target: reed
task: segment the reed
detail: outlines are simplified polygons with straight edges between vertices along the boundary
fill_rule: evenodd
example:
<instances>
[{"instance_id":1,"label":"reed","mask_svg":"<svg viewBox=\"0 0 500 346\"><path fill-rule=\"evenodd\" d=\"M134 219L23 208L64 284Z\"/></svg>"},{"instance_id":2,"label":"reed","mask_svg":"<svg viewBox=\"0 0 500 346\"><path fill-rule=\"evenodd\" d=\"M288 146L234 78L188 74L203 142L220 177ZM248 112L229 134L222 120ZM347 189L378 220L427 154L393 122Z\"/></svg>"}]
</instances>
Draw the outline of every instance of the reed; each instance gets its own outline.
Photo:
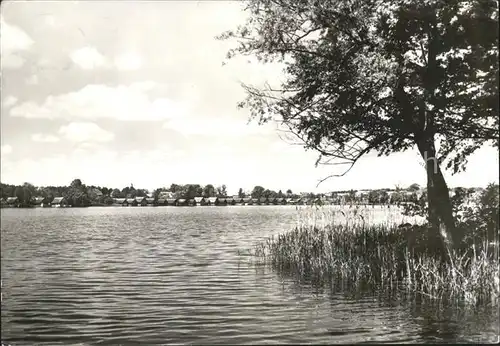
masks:
<instances>
[{"instance_id":1,"label":"reed","mask_svg":"<svg viewBox=\"0 0 500 346\"><path fill-rule=\"evenodd\" d=\"M383 290L404 289L408 292L419 293L432 299L460 301L475 305L487 303L497 304L500 291L499 281L498 240L492 247L486 239L471 248L466 248L447 254L440 239L436 238L425 226L418 226L407 229L398 228L395 216L386 215L385 221L374 220L366 208L339 209L317 208L300 208L296 227L291 231L273 236L255 246L254 258L260 263L270 265L281 272L291 273L304 277L352 286L367 286Z\"/></svg>"}]
</instances>

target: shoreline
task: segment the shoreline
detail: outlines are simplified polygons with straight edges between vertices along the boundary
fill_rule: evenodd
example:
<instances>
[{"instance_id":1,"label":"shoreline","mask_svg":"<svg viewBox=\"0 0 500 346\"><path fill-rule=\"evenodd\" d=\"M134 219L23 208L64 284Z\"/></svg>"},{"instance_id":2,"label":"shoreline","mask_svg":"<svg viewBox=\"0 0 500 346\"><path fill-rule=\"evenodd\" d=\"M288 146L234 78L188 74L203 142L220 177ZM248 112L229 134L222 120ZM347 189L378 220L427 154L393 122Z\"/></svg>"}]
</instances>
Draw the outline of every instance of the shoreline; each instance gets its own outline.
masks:
<instances>
[{"instance_id":1,"label":"shoreline","mask_svg":"<svg viewBox=\"0 0 500 346\"><path fill-rule=\"evenodd\" d=\"M403 205L391 204L351 204L353 205L345 204L245 204L236 204L234 205L145 205L143 206L139 205L135 206L111 205L106 205L74 206L57 206L59 207L51 206L44 207L38 206L1 206L0 209L57 209L80 208L108 208L112 207L117 208L144 208L148 207L150 208L173 207L179 208L188 207L192 208L193 207L254 207L259 206L270 207L274 206L295 207L322 207L326 206L330 207L355 208L387 208L389 209L393 207L399 208Z\"/></svg>"}]
</instances>

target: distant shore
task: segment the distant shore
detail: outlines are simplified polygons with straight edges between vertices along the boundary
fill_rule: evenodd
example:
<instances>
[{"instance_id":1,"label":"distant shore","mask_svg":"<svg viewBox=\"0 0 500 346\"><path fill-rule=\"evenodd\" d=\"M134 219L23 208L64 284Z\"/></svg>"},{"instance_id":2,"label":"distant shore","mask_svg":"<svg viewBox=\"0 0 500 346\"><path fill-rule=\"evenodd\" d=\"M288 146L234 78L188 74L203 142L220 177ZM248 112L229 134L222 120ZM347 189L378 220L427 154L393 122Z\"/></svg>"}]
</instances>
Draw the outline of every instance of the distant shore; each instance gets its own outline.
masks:
<instances>
[{"instance_id":1,"label":"distant shore","mask_svg":"<svg viewBox=\"0 0 500 346\"><path fill-rule=\"evenodd\" d=\"M225 207L242 206L246 207L259 206L298 206L302 207L313 206L333 206L350 208L361 207L367 208L371 207L384 208L399 207L405 204L401 203L399 204L250 204L246 205L242 204L226 205L146 205L142 206L140 205L134 206L130 205L126 206L113 204L109 205L104 204L100 205L80 206L16 206L2 205L0 209L50 209L83 208L103 208L101 207L110 208L143 208L147 207L151 208L172 207Z\"/></svg>"}]
</instances>

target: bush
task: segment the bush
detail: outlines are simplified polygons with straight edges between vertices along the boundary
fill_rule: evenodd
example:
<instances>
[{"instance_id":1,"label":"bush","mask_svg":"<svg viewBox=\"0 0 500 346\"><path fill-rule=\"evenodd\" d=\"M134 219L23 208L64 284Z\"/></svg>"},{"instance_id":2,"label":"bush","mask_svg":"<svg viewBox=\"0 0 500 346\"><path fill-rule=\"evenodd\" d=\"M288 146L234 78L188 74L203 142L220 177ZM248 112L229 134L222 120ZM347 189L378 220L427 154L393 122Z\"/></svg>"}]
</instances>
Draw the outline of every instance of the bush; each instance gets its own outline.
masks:
<instances>
[{"instance_id":1,"label":"bush","mask_svg":"<svg viewBox=\"0 0 500 346\"><path fill-rule=\"evenodd\" d=\"M465 210L464 216L462 222L470 228L480 233L479 235L491 241L497 241L499 237L499 186L495 184L490 184L476 199L472 207Z\"/></svg>"},{"instance_id":2,"label":"bush","mask_svg":"<svg viewBox=\"0 0 500 346\"><path fill-rule=\"evenodd\" d=\"M499 234L499 185L491 183L484 189L479 190L460 188L455 188L451 201L458 231L464 234L462 247L479 246L483 248L484 246L498 241L500 237ZM412 216L415 215L427 217L427 196L425 192L417 203L406 205L403 214Z\"/></svg>"}]
</instances>

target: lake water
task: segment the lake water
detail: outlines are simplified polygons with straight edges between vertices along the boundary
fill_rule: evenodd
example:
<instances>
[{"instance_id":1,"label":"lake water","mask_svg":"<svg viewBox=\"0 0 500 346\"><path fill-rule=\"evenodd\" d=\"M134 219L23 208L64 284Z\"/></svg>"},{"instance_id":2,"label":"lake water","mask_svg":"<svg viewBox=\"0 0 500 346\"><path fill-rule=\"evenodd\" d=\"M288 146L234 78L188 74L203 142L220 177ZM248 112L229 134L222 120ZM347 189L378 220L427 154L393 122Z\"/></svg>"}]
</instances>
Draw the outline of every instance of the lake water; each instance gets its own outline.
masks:
<instances>
[{"instance_id":1,"label":"lake water","mask_svg":"<svg viewBox=\"0 0 500 346\"><path fill-rule=\"evenodd\" d=\"M492 342L498 339L498 314L470 312L421 304L409 304L391 299L382 299L375 294L353 295L349 292L334 292L318 290L265 267L257 267L240 254L271 234L288 230L295 225L297 212L292 206L204 207L189 208L161 207L62 209L1 209L2 341L15 345L151 345L197 343L201 344L328 343L388 342Z\"/></svg>"}]
</instances>

